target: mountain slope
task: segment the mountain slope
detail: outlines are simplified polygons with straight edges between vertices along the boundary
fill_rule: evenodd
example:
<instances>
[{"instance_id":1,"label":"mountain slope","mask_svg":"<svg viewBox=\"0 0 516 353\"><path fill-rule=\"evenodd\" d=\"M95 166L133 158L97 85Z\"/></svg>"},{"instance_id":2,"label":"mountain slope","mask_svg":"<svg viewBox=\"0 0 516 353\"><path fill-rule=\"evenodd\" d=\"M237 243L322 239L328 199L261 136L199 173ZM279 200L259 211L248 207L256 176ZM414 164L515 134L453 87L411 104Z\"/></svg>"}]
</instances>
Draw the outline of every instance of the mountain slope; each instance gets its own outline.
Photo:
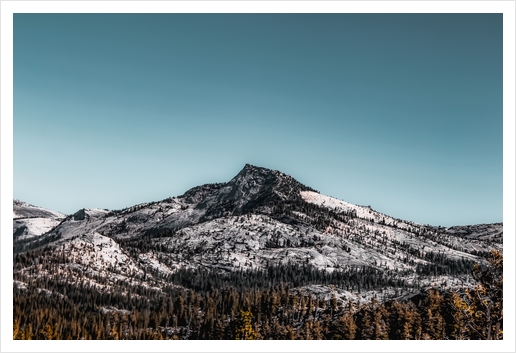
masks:
<instances>
[{"instance_id":1,"label":"mountain slope","mask_svg":"<svg viewBox=\"0 0 516 353\"><path fill-rule=\"evenodd\" d=\"M59 212L53 211L39 207L14 199L13 202L13 236L17 241L28 239L39 236L48 232L58 225L65 217L65 215Z\"/></svg>"},{"instance_id":2,"label":"mountain slope","mask_svg":"<svg viewBox=\"0 0 516 353\"><path fill-rule=\"evenodd\" d=\"M50 210L29 204L19 200L13 199L13 219L26 218L63 218L66 216L59 212Z\"/></svg>"},{"instance_id":3,"label":"mountain slope","mask_svg":"<svg viewBox=\"0 0 516 353\"><path fill-rule=\"evenodd\" d=\"M130 268L132 274L154 273L153 285L159 287L162 276L171 276L185 269L208 269L225 272L238 271L265 271L272 266L301 266L330 274L353 271L372 271L378 275L394 279L406 287L417 287L439 282L449 286L466 281L472 264L483 261L483 256L493 249L502 250L503 230L501 224L480 226L441 228L400 220L378 212L367 206L358 206L320 194L283 173L247 164L236 176L227 183L207 184L190 189L182 195L156 202L144 203L120 210L82 209L67 217L48 211L36 211L18 202L17 214L52 215L54 223L29 238L15 241L15 252L26 251L48 245L56 249L67 249L73 246L77 261L62 266L83 266L83 259L88 257L95 277L119 278L123 273L114 270L117 266L100 259L108 259L103 255L91 256L91 252L101 251L90 247L84 243L109 242L121 254L116 264ZM138 280L141 286L151 279L146 275Z\"/></svg>"}]
</instances>

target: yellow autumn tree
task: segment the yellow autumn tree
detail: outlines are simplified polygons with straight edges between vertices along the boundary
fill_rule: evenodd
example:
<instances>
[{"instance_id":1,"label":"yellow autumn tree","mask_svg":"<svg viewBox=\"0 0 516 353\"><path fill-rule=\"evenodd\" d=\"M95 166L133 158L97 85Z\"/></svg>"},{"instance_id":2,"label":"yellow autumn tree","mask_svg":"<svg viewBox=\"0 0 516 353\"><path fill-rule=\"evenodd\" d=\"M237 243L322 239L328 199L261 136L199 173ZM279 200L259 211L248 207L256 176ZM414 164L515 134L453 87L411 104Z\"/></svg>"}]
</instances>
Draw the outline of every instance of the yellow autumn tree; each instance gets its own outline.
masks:
<instances>
[{"instance_id":1,"label":"yellow autumn tree","mask_svg":"<svg viewBox=\"0 0 516 353\"><path fill-rule=\"evenodd\" d=\"M450 339L463 340L468 337L468 331L467 322L469 319L468 311L468 307L465 301L455 292L451 292L450 298L448 298L450 310L449 314L453 319L449 322L450 330Z\"/></svg>"},{"instance_id":2,"label":"yellow autumn tree","mask_svg":"<svg viewBox=\"0 0 516 353\"><path fill-rule=\"evenodd\" d=\"M40 332L41 339L48 340L52 340L54 335L54 332L52 326L51 327L50 323L47 323L44 328L41 329Z\"/></svg>"},{"instance_id":3,"label":"yellow autumn tree","mask_svg":"<svg viewBox=\"0 0 516 353\"><path fill-rule=\"evenodd\" d=\"M253 316L250 310L246 311L241 311L241 317L240 322L236 329L236 340L256 340L256 335L253 328L252 323L252 318Z\"/></svg>"},{"instance_id":4,"label":"yellow autumn tree","mask_svg":"<svg viewBox=\"0 0 516 353\"><path fill-rule=\"evenodd\" d=\"M24 330L21 330L20 325L18 320L16 320L13 325L13 339L16 340L24 340L25 338L25 334Z\"/></svg>"},{"instance_id":5,"label":"yellow autumn tree","mask_svg":"<svg viewBox=\"0 0 516 353\"><path fill-rule=\"evenodd\" d=\"M33 333L32 330L32 325L29 323L25 325L24 334L24 338L22 339L28 340L32 340Z\"/></svg>"},{"instance_id":6,"label":"yellow autumn tree","mask_svg":"<svg viewBox=\"0 0 516 353\"><path fill-rule=\"evenodd\" d=\"M459 337L467 336L472 339L477 339L494 340L503 339L503 255L498 251L492 250L488 260L489 266L485 268L481 268L477 263L473 270L473 276L478 283L474 288L467 291L465 297L461 300L455 298L454 305L455 309L460 312L460 316L456 315L457 324L459 332Z\"/></svg>"}]
</instances>

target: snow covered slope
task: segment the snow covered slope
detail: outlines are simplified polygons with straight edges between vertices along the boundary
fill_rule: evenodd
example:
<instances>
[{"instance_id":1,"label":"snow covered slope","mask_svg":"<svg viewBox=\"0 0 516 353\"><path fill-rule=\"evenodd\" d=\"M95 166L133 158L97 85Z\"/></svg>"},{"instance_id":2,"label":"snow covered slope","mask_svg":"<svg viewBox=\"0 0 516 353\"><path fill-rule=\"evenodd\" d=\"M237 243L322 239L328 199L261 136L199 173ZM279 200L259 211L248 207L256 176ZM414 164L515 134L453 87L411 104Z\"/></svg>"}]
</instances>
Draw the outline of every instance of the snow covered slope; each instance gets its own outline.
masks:
<instances>
[{"instance_id":1,"label":"snow covered slope","mask_svg":"<svg viewBox=\"0 0 516 353\"><path fill-rule=\"evenodd\" d=\"M13 202L13 236L19 240L35 237L46 233L59 224L65 217L65 215L59 212L49 210L39 207L14 199Z\"/></svg>"},{"instance_id":2,"label":"snow covered slope","mask_svg":"<svg viewBox=\"0 0 516 353\"><path fill-rule=\"evenodd\" d=\"M362 206L356 205L314 192L310 191L301 191L302 198L307 202L312 203L339 212L347 212L353 214L354 217L388 226L395 226L401 229L409 229L416 228L421 225L410 222L406 222L398 220L374 210L369 206Z\"/></svg>"},{"instance_id":3,"label":"snow covered slope","mask_svg":"<svg viewBox=\"0 0 516 353\"><path fill-rule=\"evenodd\" d=\"M59 212L50 210L40 207L32 205L16 199L13 199L13 219L24 218L63 218L66 216Z\"/></svg>"}]
</instances>

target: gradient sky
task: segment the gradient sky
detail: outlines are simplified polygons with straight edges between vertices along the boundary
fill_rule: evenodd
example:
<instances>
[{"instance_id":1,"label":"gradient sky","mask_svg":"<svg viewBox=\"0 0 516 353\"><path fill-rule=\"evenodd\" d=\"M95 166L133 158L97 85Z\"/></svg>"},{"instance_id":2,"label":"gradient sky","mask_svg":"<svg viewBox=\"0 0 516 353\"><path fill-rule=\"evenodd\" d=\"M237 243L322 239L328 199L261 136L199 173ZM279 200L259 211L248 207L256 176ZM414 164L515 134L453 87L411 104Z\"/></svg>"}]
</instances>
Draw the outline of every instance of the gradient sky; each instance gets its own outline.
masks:
<instances>
[{"instance_id":1,"label":"gradient sky","mask_svg":"<svg viewBox=\"0 0 516 353\"><path fill-rule=\"evenodd\" d=\"M84 207L118 209L181 194L196 184L229 181L247 163L283 171L320 192L355 204L368 205L391 216L426 224L445 226L502 222L502 14L14 14L14 198L68 214Z\"/></svg>"}]
</instances>

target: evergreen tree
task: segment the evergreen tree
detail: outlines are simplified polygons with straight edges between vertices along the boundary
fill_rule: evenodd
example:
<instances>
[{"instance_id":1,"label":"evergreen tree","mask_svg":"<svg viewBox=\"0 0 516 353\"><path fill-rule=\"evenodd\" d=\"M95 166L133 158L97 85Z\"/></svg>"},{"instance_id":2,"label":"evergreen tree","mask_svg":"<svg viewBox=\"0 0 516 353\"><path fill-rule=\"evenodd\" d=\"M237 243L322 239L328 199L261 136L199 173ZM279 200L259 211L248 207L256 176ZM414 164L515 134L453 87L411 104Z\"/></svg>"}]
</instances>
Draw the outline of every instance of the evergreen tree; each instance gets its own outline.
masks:
<instances>
[{"instance_id":1,"label":"evergreen tree","mask_svg":"<svg viewBox=\"0 0 516 353\"><path fill-rule=\"evenodd\" d=\"M422 322L423 326L423 339L428 339L441 340L445 338L445 323L444 319L441 314L441 309L444 305L444 299L437 290L430 290L427 297L423 302Z\"/></svg>"}]
</instances>

